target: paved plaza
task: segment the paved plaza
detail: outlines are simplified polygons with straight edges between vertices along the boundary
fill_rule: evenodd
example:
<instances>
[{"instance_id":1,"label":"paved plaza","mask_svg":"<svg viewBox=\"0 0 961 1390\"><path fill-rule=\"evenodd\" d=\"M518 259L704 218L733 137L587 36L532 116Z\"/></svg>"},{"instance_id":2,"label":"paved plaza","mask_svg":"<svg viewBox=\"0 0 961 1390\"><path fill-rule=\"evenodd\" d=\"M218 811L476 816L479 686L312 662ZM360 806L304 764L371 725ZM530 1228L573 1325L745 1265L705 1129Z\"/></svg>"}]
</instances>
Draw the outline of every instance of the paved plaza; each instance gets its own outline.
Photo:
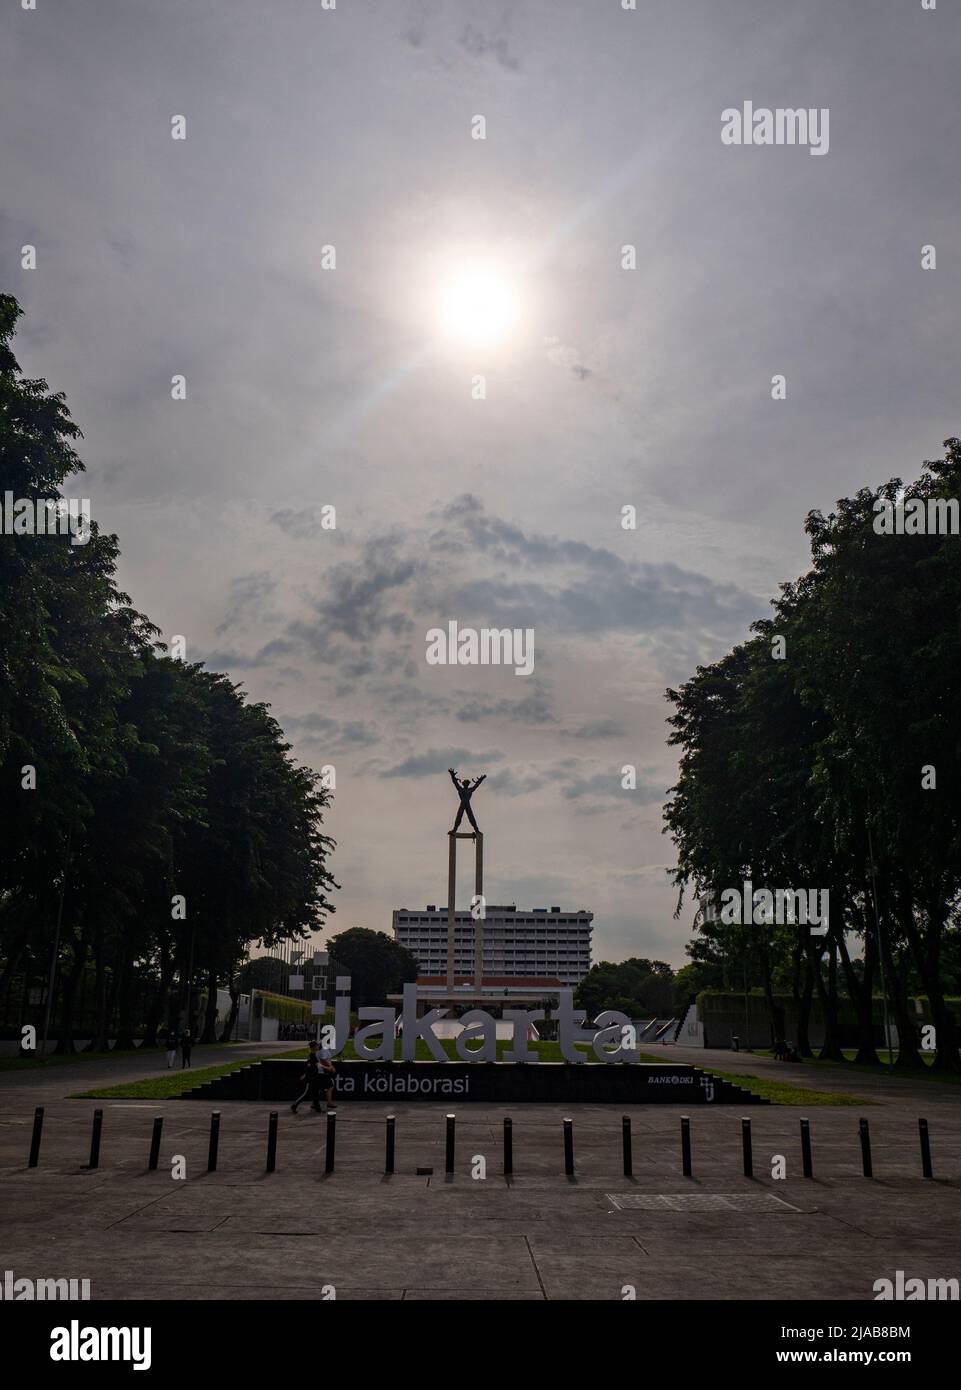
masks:
<instances>
[{"instance_id":1,"label":"paved plaza","mask_svg":"<svg viewBox=\"0 0 961 1390\"><path fill-rule=\"evenodd\" d=\"M76 1100L71 1093L163 1070L155 1054L0 1076L0 1265L20 1276L90 1279L92 1298L304 1298L333 1286L337 1299L621 1299L626 1285L644 1299L871 1299L877 1278L961 1278L961 1089L772 1064L766 1059L665 1049L665 1058L745 1070L775 1067L778 1078L840 1089L863 1098L863 1107L756 1107L751 1110L755 1178L743 1176L740 1109L702 1106L692 1111L693 1178L681 1173L680 1106L456 1106L456 1171L445 1176L445 1105L342 1104L338 1112L335 1172L324 1174L326 1118L267 1104L222 1102L218 1171L206 1172L211 1104L185 1100ZM799 1116L810 1118L815 1179L801 1177ZM277 1172L264 1172L269 1110L280 1111ZM935 1180L922 1178L917 1121L929 1120ZM87 1172L93 1109L104 1110L100 1167ZM26 1167L36 1105L46 1108L39 1167ZM875 1178L862 1176L858 1121L869 1119ZM622 1175L621 1113L632 1120L634 1177ZM385 1116L396 1117L396 1174L384 1176ZM165 1117L159 1170L147 1171L153 1116ZM574 1118L575 1178L565 1178L562 1121ZM514 1176L502 1175L503 1118L513 1120ZM196 1050L198 1067L242 1055L233 1047ZM787 1159L787 1179L772 1179L771 1160L778 1153ZM186 1160L186 1178L171 1177L174 1155Z\"/></svg>"}]
</instances>

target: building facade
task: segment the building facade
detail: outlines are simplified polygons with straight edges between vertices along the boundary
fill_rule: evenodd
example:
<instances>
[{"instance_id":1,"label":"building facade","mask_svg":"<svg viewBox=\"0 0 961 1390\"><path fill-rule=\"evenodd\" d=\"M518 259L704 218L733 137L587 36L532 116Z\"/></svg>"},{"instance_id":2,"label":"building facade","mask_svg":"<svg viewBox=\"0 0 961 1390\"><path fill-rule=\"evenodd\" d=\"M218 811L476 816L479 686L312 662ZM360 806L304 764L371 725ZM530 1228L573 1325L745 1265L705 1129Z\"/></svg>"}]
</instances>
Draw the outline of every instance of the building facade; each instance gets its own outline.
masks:
<instances>
[{"instance_id":1,"label":"building facade","mask_svg":"<svg viewBox=\"0 0 961 1390\"><path fill-rule=\"evenodd\" d=\"M515 905L487 905L484 921L478 924L468 911L455 913L455 950L454 973L459 985L476 981L478 974L486 980L502 982L508 990L513 979L525 993L533 981L575 988L590 970L593 914L587 910L565 911L558 907L519 911ZM447 968L448 908L429 905L423 910L394 909L393 916L394 938L417 958L422 983L444 978ZM479 924L482 928L483 954L480 973L475 966L475 941Z\"/></svg>"}]
</instances>

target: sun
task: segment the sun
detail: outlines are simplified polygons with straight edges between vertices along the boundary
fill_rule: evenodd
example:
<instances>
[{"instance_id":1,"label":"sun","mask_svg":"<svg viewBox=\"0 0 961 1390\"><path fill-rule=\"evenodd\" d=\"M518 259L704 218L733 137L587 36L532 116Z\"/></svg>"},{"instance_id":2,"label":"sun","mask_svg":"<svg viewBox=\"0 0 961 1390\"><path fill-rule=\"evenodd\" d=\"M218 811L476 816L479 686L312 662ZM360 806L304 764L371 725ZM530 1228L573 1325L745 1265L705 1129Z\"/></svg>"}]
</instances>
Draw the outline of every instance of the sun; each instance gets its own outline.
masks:
<instances>
[{"instance_id":1,"label":"sun","mask_svg":"<svg viewBox=\"0 0 961 1390\"><path fill-rule=\"evenodd\" d=\"M450 339L470 347L491 347L505 342L517 322L518 312L517 296L509 278L497 265L477 263L460 267L452 271L441 285L437 300L437 314L440 330Z\"/></svg>"}]
</instances>

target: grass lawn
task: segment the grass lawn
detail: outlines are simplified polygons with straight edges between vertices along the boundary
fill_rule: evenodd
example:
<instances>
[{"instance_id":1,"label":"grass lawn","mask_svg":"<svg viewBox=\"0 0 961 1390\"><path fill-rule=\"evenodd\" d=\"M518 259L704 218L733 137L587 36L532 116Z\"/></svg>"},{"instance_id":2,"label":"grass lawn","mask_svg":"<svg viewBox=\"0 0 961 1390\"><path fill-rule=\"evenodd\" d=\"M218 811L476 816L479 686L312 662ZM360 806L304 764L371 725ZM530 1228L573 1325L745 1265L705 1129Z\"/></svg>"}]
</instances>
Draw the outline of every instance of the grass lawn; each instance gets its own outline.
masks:
<instances>
[{"instance_id":1,"label":"grass lawn","mask_svg":"<svg viewBox=\"0 0 961 1390\"><path fill-rule=\"evenodd\" d=\"M842 1062L828 1059L804 1058L804 1065L812 1067L812 1081L816 1071L821 1068L848 1071L854 1075L914 1082L920 1081L935 1084L961 1084L961 1073L932 1072L934 1053L925 1056L921 1066L903 1070L889 1070L889 1052L885 1049L877 1049L882 1065L878 1067L855 1063L856 1049L844 1049L843 1054L846 1060ZM770 1050L754 1049L756 1053L767 1056L774 1056ZM893 1053L896 1062L897 1051Z\"/></svg>"},{"instance_id":2,"label":"grass lawn","mask_svg":"<svg viewBox=\"0 0 961 1390\"><path fill-rule=\"evenodd\" d=\"M0 1072L29 1071L54 1066L60 1066L138 1056L154 1056L159 1067L166 1050L161 1046L145 1048L138 1046L132 1049L111 1049L107 1051L80 1051L73 1053L57 1053L50 1051L43 1057L32 1057L8 1056L0 1057ZM232 1046L234 1043L222 1044L216 1046Z\"/></svg>"},{"instance_id":3,"label":"grass lawn","mask_svg":"<svg viewBox=\"0 0 961 1390\"><path fill-rule=\"evenodd\" d=\"M201 1068L182 1069L178 1066L158 1076L141 1077L129 1082L96 1088L73 1094L69 1098L99 1098L162 1099L177 1098L193 1088L264 1059L255 1056L239 1061ZM306 1056L306 1052L272 1053L272 1057Z\"/></svg>"},{"instance_id":4,"label":"grass lawn","mask_svg":"<svg viewBox=\"0 0 961 1390\"><path fill-rule=\"evenodd\" d=\"M748 1074L734 1073L705 1068L712 1075L718 1076L749 1091L758 1096L767 1098L776 1104L808 1107L821 1106L856 1106L873 1105L877 1102L843 1093L814 1090L810 1088Z\"/></svg>"}]
</instances>

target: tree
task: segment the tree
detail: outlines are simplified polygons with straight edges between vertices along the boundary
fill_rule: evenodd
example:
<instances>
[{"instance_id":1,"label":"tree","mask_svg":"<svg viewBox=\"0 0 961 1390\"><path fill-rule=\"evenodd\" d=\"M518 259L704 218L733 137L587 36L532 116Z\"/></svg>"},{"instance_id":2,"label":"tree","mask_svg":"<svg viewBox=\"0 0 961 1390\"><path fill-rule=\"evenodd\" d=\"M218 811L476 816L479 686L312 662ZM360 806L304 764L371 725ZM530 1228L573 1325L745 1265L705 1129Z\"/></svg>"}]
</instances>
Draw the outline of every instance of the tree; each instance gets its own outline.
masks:
<instances>
[{"instance_id":1,"label":"tree","mask_svg":"<svg viewBox=\"0 0 961 1390\"><path fill-rule=\"evenodd\" d=\"M961 573L955 534L883 534L875 523L883 508L961 495L961 442L949 438L944 459L926 463L920 479L905 491L899 478L841 501L827 518L814 511L807 519L814 565L807 575L783 587L772 618L754 625L754 637L668 695L674 706L671 742L682 748L678 780L665 813L676 846L679 911L687 888L708 901L749 878L756 889L813 885L830 893L828 935L814 938L805 926L752 923L727 932L700 910L694 920L698 935L713 942L720 959L756 952L775 1036L783 1036L783 1015L775 1001L774 983L788 961L804 1039L807 1010L816 991L826 1017L825 1055L840 1057L837 986L840 972L857 1015L860 1037L857 1061L875 1063L875 1000L884 980L901 1036L899 1066L917 1064L916 1026L907 1004L908 981L915 971L928 995L938 1037L936 1067L958 1068L957 1031L941 980L941 948L958 916L961 867L961 784L950 772L934 783L930 773L956 768L961 741ZM776 638L784 639L784 660L774 660Z\"/></svg>"},{"instance_id":2,"label":"tree","mask_svg":"<svg viewBox=\"0 0 961 1390\"><path fill-rule=\"evenodd\" d=\"M141 1023L148 1043L155 1039L178 975L182 1015L197 976L206 983L208 1002L202 1039L213 1040L218 982L232 982L252 940L271 945L307 936L324 925L335 883L327 866L334 844L321 828L330 797L311 770L297 765L276 721L225 676L168 658L154 628L115 586L118 541L92 525L87 544L72 545L70 535L5 535L0 550L0 619L6 640L0 664L0 989L52 957L57 939L60 1050L73 1050L76 989L92 966L95 1002L92 1048L105 1046L115 1024L119 1044L128 1046ZM84 469L72 446L79 434L60 395L50 395L45 382L24 380L8 343L20 311L12 297L0 295L0 492L40 506L61 504L65 480ZM135 1018L134 983L155 985L144 1016Z\"/></svg>"},{"instance_id":3,"label":"tree","mask_svg":"<svg viewBox=\"0 0 961 1390\"><path fill-rule=\"evenodd\" d=\"M594 965L576 989L575 1004L586 1011L591 1020L604 1010L618 1009L634 1019L645 1015L664 1016L671 1012L673 988L673 971L667 963L641 958L632 958L621 963L601 962Z\"/></svg>"},{"instance_id":4,"label":"tree","mask_svg":"<svg viewBox=\"0 0 961 1390\"><path fill-rule=\"evenodd\" d=\"M351 995L354 1008L386 1005L387 994L399 992L404 984L416 982L418 972L418 962L411 952L385 933L362 928L351 928L331 938L327 945L330 955L351 978Z\"/></svg>"}]
</instances>

